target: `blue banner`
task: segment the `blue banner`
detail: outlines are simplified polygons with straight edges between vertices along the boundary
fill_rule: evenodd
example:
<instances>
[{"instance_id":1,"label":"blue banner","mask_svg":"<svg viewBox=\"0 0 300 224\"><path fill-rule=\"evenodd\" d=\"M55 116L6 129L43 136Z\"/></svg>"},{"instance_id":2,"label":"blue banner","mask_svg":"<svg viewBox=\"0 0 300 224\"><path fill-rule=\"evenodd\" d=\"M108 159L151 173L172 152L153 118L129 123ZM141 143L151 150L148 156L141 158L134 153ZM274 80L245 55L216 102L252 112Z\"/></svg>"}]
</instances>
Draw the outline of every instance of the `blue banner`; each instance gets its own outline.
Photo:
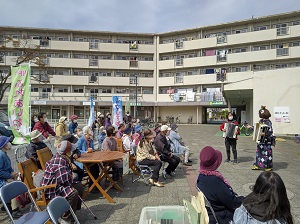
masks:
<instances>
[{"instance_id":1,"label":"blue banner","mask_svg":"<svg viewBox=\"0 0 300 224\"><path fill-rule=\"evenodd\" d=\"M88 123L88 127L89 126L92 128L93 123L95 119L94 110L94 104L92 96L90 96L90 115Z\"/></svg>"},{"instance_id":2,"label":"blue banner","mask_svg":"<svg viewBox=\"0 0 300 224\"><path fill-rule=\"evenodd\" d=\"M123 123L122 106L122 97L120 96L113 96L112 99L112 117L113 121L112 124L117 126L117 127L122 123Z\"/></svg>"}]
</instances>

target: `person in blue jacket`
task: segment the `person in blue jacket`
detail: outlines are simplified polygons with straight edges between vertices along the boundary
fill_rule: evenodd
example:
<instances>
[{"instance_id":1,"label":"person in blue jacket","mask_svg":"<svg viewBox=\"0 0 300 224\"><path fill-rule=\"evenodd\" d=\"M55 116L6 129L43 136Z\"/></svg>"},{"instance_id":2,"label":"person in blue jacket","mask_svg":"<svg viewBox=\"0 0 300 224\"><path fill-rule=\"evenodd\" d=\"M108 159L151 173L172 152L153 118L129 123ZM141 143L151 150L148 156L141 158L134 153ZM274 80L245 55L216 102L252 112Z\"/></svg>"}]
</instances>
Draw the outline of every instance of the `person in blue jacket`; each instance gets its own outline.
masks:
<instances>
[{"instance_id":1,"label":"person in blue jacket","mask_svg":"<svg viewBox=\"0 0 300 224\"><path fill-rule=\"evenodd\" d=\"M75 131L78 125L77 121L78 117L77 115L73 115L70 117L71 123L70 121L69 128L68 127L70 134L75 134Z\"/></svg>"},{"instance_id":2,"label":"person in blue jacket","mask_svg":"<svg viewBox=\"0 0 300 224\"><path fill-rule=\"evenodd\" d=\"M0 188L9 183L17 179L18 175L18 173L14 171L11 165L11 161L6 152L12 148L12 144L10 142L10 138L5 136L0 136ZM6 204L8 208L12 214L13 218L18 218L23 215L22 214L18 209L17 201L13 198L12 203L8 203ZM4 207L2 207L1 210L4 210Z\"/></svg>"},{"instance_id":3,"label":"person in blue jacket","mask_svg":"<svg viewBox=\"0 0 300 224\"><path fill-rule=\"evenodd\" d=\"M210 146L206 146L201 150L200 155L200 163L199 174L197 182L198 187L206 197L212 206L218 220L218 224L226 224L230 223L233 219L235 209L239 207L242 203L243 197L238 197L228 182L221 173L217 171L222 161L222 155L220 151L215 149ZM210 223L216 223L214 218L209 208L208 212Z\"/></svg>"},{"instance_id":4,"label":"person in blue jacket","mask_svg":"<svg viewBox=\"0 0 300 224\"><path fill-rule=\"evenodd\" d=\"M82 130L83 130L83 136L78 139L77 143L77 147L81 154L85 154L85 153L89 152L89 153L94 151L94 147L93 134L92 130L89 126L85 126ZM94 178L97 179L99 175L99 167L96 163L95 165L92 165L89 169ZM81 169L83 169L83 164L75 161L76 166L77 166ZM92 181L89 181L89 184L92 185Z\"/></svg>"}]
</instances>

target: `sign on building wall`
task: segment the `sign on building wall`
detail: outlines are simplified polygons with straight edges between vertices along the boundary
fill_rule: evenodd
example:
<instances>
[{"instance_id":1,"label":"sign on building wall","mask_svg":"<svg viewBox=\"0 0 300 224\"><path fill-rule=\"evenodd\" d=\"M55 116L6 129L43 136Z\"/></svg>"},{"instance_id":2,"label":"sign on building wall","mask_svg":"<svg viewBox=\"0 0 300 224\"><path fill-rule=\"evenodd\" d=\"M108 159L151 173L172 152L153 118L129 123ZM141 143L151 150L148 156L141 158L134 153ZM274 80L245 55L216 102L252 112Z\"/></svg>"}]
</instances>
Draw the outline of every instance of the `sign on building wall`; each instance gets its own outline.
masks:
<instances>
[{"instance_id":1,"label":"sign on building wall","mask_svg":"<svg viewBox=\"0 0 300 224\"><path fill-rule=\"evenodd\" d=\"M8 101L8 114L10 126L14 136L13 144L22 144L29 143L30 139L30 113L29 109L30 103L30 64L24 64L11 68L11 86Z\"/></svg>"},{"instance_id":2,"label":"sign on building wall","mask_svg":"<svg viewBox=\"0 0 300 224\"><path fill-rule=\"evenodd\" d=\"M290 123L290 112L289 107L274 107L274 116L275 122L279 122L283 121L285 123Z\"/></svg>"},{"instance_id":3,"label":"sign on building wall","mask_svg":"<svg viewBox=\"0 0 300 224\"><path fill-rule=\"evenodd\" d=\"M120 96L113 96L112 99L112 111L113 125L116 125L117 127L122 123L123 123L122 106L122 97Z\"/></svg>"}]
</instances>

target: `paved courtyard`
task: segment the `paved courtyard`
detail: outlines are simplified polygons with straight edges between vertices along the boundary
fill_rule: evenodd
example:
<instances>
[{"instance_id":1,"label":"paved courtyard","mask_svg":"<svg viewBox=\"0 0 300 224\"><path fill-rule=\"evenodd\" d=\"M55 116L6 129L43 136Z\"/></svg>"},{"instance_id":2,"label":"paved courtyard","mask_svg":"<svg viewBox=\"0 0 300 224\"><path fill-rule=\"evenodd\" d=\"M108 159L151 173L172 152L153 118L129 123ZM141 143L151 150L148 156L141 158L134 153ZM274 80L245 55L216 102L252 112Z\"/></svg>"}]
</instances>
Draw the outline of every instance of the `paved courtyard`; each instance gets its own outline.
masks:
<instances>
[{"instance_id":1,"label":"paved courtyard","mask_svg":"<svg viewBox=\"0 0 300 224\"><path fill-rule=\"evenodd\" d=\"M204 146L209 145L222 151L224 159L225 157L225 148L223 139L218 133L219 125L179 125L179 131L185 143L189 145L192 151L191 159L193 160L193 166L176 170L176 176L174 179L160 180L165 182L164 188L146 186L141 180L131 184L132 174L126 175L124 186L122 186L123 192L112 189L108 192L117 203L111 204L99 193L89 194L86 198L86 203L99 219L93 219L84 206L76 213L81 223L130 224L138 223L141 211L144 206L173 205L182 205L182 199L190 200L191 195L196 194L195 185L198 173L199 161L199 152ZM294 223L300 223L300 181L299 177L300 165L300 145L291 140L287 140L284 142L278 142L273 152L274 156L274 170L281 176L285 183L290 201L294 218ZM249 188L255 181L261 171L252 171L251 169L255 154L256 145L251 137L244 137L240 136L237 145L239 163L235 165L231 163L222 163L219 170L229 182L235 191L240 195L246 195L250 192ZM7 222L7 218L4 212L0 212L0 223Z\"/></svg>"}]
</instances>

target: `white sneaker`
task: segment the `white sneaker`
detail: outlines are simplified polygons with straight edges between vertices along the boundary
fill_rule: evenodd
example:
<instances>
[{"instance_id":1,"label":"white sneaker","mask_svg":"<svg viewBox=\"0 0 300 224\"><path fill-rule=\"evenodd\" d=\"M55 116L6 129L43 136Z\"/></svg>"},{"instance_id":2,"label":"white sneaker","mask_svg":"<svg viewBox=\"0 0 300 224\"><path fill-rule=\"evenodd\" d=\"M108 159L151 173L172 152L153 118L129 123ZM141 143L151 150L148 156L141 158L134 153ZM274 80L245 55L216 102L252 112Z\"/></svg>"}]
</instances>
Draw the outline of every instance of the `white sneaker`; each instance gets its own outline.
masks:
<instances>
[{"instance_id":1,"label":"white sneaker","mask_svg":"<svg viewBox=\"0 0 300 224\"><path fill-rule=\"evenodd\" d=\"M149 180L149 183L152 185L154 185L154 181L151 177Z\"/></svg>"}]
</instances>

